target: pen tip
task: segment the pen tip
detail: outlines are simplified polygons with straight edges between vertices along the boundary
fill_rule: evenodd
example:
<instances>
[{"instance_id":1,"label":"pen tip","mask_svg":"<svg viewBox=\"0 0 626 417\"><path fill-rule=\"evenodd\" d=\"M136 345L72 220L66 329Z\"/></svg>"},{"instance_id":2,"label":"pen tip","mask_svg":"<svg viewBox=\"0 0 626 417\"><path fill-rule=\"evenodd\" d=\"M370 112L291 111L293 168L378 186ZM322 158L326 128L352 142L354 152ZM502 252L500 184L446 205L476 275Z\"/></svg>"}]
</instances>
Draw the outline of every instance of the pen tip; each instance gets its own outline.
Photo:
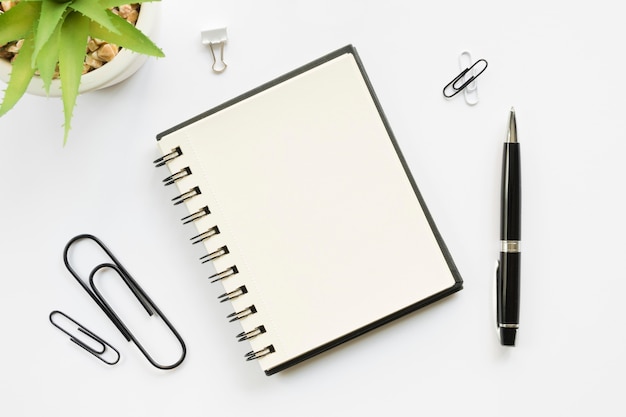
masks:
<instances>
[{"instance_id":1,"label":"pen tip","mask_svg":"<svg viewBox=\"0 0 626 417\"><path fill-rule=\"evenodd\" d=\"M512 106L510 113L509 123L508 130L508 135L507 142L512 143L517 143L517 135L516 122L515 111L513 107Z\"/></svg>"}]
</instances>

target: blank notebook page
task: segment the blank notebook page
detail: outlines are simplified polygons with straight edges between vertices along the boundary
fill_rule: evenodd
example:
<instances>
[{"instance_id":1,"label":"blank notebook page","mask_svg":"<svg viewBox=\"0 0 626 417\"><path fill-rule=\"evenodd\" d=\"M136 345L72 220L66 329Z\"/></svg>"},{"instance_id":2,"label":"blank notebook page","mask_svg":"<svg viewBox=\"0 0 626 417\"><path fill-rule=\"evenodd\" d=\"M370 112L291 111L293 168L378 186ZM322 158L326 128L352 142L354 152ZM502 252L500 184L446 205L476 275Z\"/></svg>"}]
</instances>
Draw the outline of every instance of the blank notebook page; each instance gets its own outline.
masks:
<instances>
[{"instance_id":1,"label":"blank notebook page","mask_svg":"<svg viewBox=\"0 0 626 417\"><path fill-rule=\"evenodd\" d=\"M217 272L236 265L238 273L221 281L227 293L245 284L248 293L231 301L236 312L254 305L257 312L239 321L245 332L263 324L266 332L250 340L254 352L273 345L274 352L258 359L262 369L270 373L299 357L338 343L348 335L444 291L460 287L460 279L442 243L436 236L386 127L354 55L344 53L165 134L158 142L164 155L179 145L183 154L168 164L172 173L189 166L193 174L176 183L182 193L197 185L203 194L186 201L190 214L206 205L212 213L195 222L200 234L217 224L220 234L204 242L209 253L226 244L230 253L213 261Z\"/></svg>"}]
</instances>

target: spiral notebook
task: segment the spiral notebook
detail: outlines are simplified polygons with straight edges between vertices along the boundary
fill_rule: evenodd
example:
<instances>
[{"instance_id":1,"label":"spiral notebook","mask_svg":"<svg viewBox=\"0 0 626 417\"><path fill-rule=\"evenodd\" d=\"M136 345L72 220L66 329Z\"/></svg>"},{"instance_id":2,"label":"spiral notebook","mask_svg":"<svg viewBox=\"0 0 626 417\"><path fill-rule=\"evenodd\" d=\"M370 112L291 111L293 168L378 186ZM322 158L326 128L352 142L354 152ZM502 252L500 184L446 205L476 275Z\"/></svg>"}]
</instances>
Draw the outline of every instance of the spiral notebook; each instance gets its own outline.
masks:
<instances>
[{"instance_id":1,"label":"spiral notebook","mask_svg":"<svg viewBox=\"0 0 626 417\"><path fill-rule=\"evenodd\" d=\"M252 345L248 360L257 360L266 374L272 375L462 289L462 280L411 175L354 48L349 45L157 135L158 145L163 155L155 163L168 166L172 174L164 182L176 185L181 193L174 201L186 205L189 213L182 221L196 225L194 243L203 244L217 272L209 279L224 286L222 301L229 300L234 308L229 320L239 322L243 330L236 338Z\"/></svg>"}]
</instances>

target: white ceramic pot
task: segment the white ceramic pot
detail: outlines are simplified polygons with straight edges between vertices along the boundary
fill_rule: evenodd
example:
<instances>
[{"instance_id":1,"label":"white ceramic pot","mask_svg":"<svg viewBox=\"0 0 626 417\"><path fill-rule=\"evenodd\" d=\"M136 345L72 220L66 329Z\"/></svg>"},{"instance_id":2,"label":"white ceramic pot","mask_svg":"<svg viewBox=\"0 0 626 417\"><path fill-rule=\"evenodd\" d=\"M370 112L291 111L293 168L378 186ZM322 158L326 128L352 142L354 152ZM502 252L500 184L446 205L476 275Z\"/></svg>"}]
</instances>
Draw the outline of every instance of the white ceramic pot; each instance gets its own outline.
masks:
<instances>
[{"instance_id":1,"label":"white ceramic pot","mask_svg":"<svg viewBox=\"0 0 626 417\"><path fill-rule=\"evenodd\" d=\"M123 47L115 58L100 68L92 71L82 76L79 88L79 93L83 93L108 87L118 83L126 79L136 72L145 62L149 56L134 52ZM145 35L152 39L157 27L160 14L160 2L146 2L141 5L141 9L136 24L137 29L141 30ZM31 81L26 92L36 95L46 96L41 77L35 76ZM8 84L10 74L12 67L8 61L0 59L0 79ZM60 79L53 79L48 96L61 96Z\"/></svg>"}]
</instances>

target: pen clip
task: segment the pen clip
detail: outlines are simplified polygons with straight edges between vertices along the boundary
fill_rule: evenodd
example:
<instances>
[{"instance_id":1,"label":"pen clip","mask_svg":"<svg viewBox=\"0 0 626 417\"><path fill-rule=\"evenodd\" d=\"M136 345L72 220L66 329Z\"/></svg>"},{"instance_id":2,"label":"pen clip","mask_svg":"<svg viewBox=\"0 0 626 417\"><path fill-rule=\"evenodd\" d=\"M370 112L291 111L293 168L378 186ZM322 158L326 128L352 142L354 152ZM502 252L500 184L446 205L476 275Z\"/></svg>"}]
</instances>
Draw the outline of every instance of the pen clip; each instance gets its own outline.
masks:
<instances>
[{"instance_id":1,"label":"pen clip","mask_svg":"<svg viewBox=\"0 0 626 417\"><path fill-rule=\"evenodd\" d=\"M499 301L499 281L500 261L496 260L494 271L494 275L492 291L492 303L493 307L492 310L495 320L495 326L496 334L499 341L499 324L500 320Z\"/></svg>"}]
</instances>

